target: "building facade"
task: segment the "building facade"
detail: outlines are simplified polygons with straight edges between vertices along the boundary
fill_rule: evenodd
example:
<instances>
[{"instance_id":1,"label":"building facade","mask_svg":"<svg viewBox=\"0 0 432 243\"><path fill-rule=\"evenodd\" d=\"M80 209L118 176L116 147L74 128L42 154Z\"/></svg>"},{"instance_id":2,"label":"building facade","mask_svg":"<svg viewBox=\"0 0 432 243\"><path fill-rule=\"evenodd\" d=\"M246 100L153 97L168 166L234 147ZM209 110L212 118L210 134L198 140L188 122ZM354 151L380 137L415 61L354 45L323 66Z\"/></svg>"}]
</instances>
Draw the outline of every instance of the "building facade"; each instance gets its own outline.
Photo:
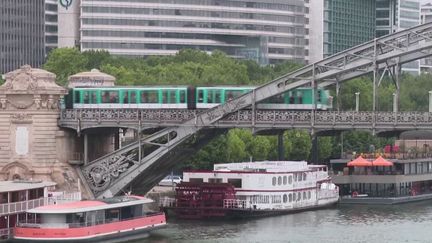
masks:
<instances>
[{"instance_id":1,"label":"building facade","mask_svg":"<svg viewBox=\"0 0 432 243\"><path fill-rule=\"evenodd\" d=\"M275 0L270 2L263 0L246 1L234 0L203 0L199 1L185 0L153 0L149 1L131 0L124 1L104 0L81 0L81 50L104 49L115 55L144 56L155 55L171 55L184 48L194 48L209 52L217 49L223 51L231 57L252 59L262 64L276 63L285 60L304 62L308 55L307 48L306 10L304 1L296 0Z\"/></svg>"},{"instance_id":2,"label":"building facade","mask_svg":"<svg viewBox=\"0 0 432 243\"><path fill-rule=\"evenodd\" d=\"M428 23L432 22L432 3L429 3L422 6L421 7L421 23ZM432 58L425 58L420 61L420 68L421 72L430 73L432 72Z\"/></svg>"},{"instance_id":3,"label":"building facade","mask_svg":"<svg viewBox=\"0 0 432 243\"><path fill-rule=\"evenodd\" d=\"M45 51L47 55L50 51L58 46L58 1L56 0L45 0Z\"/></svg>"},{"instance_id":4,"label":"building facade","mask_svg":"<svg viewBox=\"0 0 432 243\"><path fill-rule=\"evenodd\" d=\"M29 64L35 67L41 66L45 57L45 0L0 0L0 74L4 74L17 68L25 64Z\"/></svg>"},{"instance_id":5,"label":"building facade","mask_svg":"<svg viewBox=\"0 0 432 243\"><path fill-rule=\"evenodd\" d=\"M377 7L376 12L376 36L378 37L382 36L412 27L420 24L420 0L376 0ZM414 74L419 74L420 70L420 61L415 61L410 63L402 65L402 71Z\"/></svg>"}]
</instances>

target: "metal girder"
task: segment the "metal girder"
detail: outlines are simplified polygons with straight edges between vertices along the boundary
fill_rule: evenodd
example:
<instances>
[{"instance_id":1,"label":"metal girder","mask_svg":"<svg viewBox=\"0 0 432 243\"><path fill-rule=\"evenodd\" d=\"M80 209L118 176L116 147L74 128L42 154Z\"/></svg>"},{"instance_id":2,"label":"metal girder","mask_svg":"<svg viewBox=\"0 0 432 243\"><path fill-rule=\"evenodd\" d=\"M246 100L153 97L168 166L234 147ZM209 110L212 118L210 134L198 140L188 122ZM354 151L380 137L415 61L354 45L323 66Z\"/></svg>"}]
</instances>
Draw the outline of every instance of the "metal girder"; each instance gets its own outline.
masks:
<instances>
[{"instance_id":1,"label":"metal girder","mask_svg":"<svg viewBox=\"0 0 432 243\"><path fill-rule=\"evenodd\" d=\"M135 153L130 153L139 146L138 142L131 144L81 167L82 177L96 197L109 197L120 193L121 189L132 183L147 168L153 165L173 148L177 146L204 127L210 126L228 114L236 111L268 98L292 89L313 83L321 86L330 78L337 78L340 83L354 77L360 76L372 71L376 72L378 70L391 65L390 61L396 58L401 59L411 54L415 57L427 56L424 51L432 48L432 43L430 39L432 35L432 23L428 23L382 37L373 40L339 53L280 77L254 90L226 103L200 113L195 118L187 120L178 127L165 129L141 140L141 143L161 143L155 140L166 138L166 146L158 148L140 160L134 160ZM168 134L174 134L173 138Z\"/></svg>"}]
</instances>

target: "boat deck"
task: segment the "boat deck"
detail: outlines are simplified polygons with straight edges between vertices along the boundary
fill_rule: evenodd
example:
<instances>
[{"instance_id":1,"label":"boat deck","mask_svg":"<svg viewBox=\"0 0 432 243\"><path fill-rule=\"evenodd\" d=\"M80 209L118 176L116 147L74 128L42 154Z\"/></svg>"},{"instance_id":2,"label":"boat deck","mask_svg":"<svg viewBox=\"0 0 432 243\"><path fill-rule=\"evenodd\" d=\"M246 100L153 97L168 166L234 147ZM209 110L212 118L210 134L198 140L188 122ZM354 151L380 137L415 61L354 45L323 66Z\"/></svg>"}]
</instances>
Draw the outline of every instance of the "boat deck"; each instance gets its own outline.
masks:
<instances>
[{"instance_id":1,"label":"boat deck","mask_svg":"<svg viewBox=\"0 0 432 243\"><path fill-rule=\"evenodd\" d=\"M342 204L356 204L377 205L389 205L398 204L428 200L432 200L432 193L428 194L424 194L412 196L394 197L341 197L339 203Z\"/></svg>"}]
</instances>

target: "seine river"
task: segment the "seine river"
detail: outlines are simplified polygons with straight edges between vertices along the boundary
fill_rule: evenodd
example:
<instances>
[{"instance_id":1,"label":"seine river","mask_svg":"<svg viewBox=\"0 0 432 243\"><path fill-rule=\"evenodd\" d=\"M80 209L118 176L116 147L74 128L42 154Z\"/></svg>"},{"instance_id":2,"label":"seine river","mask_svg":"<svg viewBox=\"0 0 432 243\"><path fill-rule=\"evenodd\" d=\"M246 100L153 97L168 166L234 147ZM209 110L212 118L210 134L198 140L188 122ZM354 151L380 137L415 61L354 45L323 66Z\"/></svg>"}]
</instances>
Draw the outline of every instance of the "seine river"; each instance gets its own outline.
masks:
<instances>
[{"instance_id":1,"label":"seine river","mask_svg":"<svg viewBox=\"0 0 432 243\"><path fill-rule=\"evenodd\" d=\"M432 201L407 204L393 206L339 206L329 209L305 212L294 214L256 219L231 221L181 221L170 219L167 228L151 232L148 238L138 241L140 243L193 242L240 242L244 243L255 242L300 242L317 243L330 242L365 242L369 243L376 242L382 243L389 242L432 242Z\"/></svg>"}]
</instances>

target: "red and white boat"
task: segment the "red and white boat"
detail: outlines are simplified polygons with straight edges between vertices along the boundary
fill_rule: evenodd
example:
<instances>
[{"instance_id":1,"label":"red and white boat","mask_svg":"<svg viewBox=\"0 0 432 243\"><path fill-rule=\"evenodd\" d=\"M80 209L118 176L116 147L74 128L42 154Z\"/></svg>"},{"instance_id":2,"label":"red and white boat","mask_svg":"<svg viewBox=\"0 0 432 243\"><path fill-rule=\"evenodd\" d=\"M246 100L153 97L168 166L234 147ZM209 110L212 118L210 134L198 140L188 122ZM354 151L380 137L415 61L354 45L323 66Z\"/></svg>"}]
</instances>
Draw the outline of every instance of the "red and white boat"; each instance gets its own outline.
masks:
<instances>
[{"instance_id":1,"label":"red and white boat","mask_svg":"<svg viewBox=\"0 0 432 243\"><path fill-rule=\"evenodd\" d=\"M304 161L266 161L262 162L231 163L227 164L215 164L213 171L189 171L183 173L183 182L176 186L175 200L162 199L162 207L167 212L173 212L178 218L196 219L222 217L248 217L278 215L285 213L315 209L329 206L338 202L339 196L339 189L332 182L325 165L309 165Z\"/></svg>"},{"instance_id":2,"label":"red and white boat","mask_svg":"<svg viewBox=\"0 0 432 243\"><path fill-rule=\"evenodd\" d=\"M146 204L150 204L153 200L138 196L122 196L101 200L91 200L68 203L60 205L52 205L44 206L28 210L28 214L35 214L34 220L23 222L18 222L14 230L13 241L32 242L57 242L62 242L66 241L75 242L97 241L108 240L112 242L129 240L142 238L147 235L148 231L162 227L166 225L165 213L155 212L147 210Z\"/></svg>"}]
</instances>

